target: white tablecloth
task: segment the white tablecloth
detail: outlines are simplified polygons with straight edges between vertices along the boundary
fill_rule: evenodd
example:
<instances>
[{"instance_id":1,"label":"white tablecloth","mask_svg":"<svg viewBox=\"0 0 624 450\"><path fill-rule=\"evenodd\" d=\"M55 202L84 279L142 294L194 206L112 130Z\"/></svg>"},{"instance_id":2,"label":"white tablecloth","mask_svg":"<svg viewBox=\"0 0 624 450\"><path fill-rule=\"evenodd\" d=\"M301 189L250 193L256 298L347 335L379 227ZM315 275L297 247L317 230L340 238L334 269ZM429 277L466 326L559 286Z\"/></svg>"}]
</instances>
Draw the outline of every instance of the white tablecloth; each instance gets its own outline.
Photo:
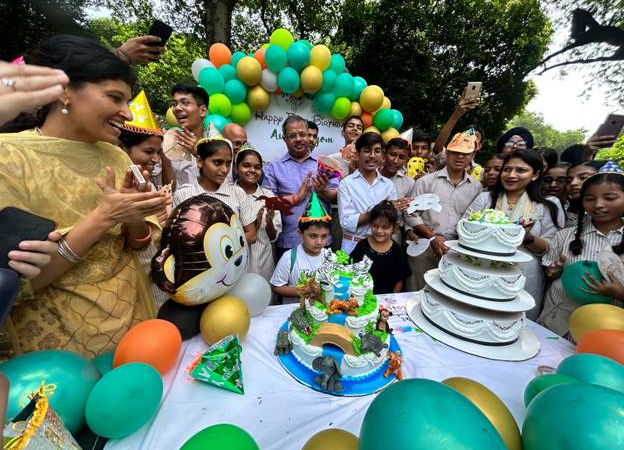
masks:
<instances>
[{"instance_id":1,"label":"white tablecloth","mask_svg":"<svg viewBox=\"0 0 624 450\"><path fill-rule=\"evenodd\" d=\"M261 316L252 319L249 332L242 343L242 358L245 394L239 395L198 381L190 380L185 370L198 355L208 348L199 336L184 343L176 366L164 376L165 386L162 404L154 420L132 435L123 439L109 442L105 450L176 450L190 437L207 426L222 423L230 423L242 427L252 435L262 450L300 449L313 434L323 429L334 427L345 429L358 435L365 412L376 395L357 397L337 397L317 392L298 383L282 367L273 353L277 331L293 309L294 305L269 307ZM380 301L389 305L395 312L390 323L396 330L394 334L404 354L403 374L405 378L427 378L440 381L453 376L467 377L482 383L498 395L511 411L520 426L524 417L523 394L526 384L537 375L537 366L544 365L556 367L563 358L573 353L574 347L567 341L534 323L528 322L541 342L541 351L535 358L524 362L504 362L485 359L463 353L434 340L418 330L405 314L404 303L411 293L379 296Z\"/></svg>"}]
</instances>

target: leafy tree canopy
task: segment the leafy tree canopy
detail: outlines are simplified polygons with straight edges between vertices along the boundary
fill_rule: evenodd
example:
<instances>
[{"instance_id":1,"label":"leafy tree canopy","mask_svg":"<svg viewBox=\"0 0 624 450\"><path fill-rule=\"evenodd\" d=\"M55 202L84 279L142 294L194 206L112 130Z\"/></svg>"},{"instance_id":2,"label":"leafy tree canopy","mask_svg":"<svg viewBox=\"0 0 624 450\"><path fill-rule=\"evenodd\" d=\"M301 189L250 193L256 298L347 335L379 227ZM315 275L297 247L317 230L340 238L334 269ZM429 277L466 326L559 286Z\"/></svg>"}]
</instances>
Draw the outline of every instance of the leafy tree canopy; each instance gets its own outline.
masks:
<instances>
[{"instance_id":1,"label":"leafy tree canopy","mask_svg":"<svg viewBox=\"0 0 624 450\"><path fill-rule=\"evenodd\" d=\"M571 145L584 143L587 130L583 129L560 131L556 129L551 125L546 123L542 114L527 111L523 111L512 119L508 124L508 128L520 126L528 129L534 135L535 146L555 148L559 153Z\"/></svg>"}]
</instances>

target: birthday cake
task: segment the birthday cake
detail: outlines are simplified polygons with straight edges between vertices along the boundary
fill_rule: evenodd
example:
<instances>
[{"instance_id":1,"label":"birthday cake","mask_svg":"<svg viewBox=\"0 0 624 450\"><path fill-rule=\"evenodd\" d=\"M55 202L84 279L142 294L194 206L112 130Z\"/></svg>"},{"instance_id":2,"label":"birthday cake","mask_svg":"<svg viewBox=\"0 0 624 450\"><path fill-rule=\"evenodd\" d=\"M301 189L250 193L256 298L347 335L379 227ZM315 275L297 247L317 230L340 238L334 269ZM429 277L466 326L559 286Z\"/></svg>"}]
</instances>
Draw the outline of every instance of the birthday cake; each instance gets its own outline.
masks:
<instances>
[{"instance_id":1,"label":"birthday cake","mask_svg":"<svg viewBox=\"0 0 624 450\"><path fill-rule=\"evenodd\" d=\"M517 266L507 263L486 260L456 253L449 253L442 257L438 267L441 281L450 288L462 293L483 299L502 300L512 300L518 296L524 287L526 279Z\"/></svg>"},{"instance_id":2,"label":"birthday cake","mask_svg":"<svg viewBox=\"0 0 624 450\"><path fill-rule=\"evenodd\" d=\"M516 223L512 223L504 212L492 209L484 209L473 213L466 219L460 220L457 227L459 246L465 249L494 256L513 256L516 252L517 247L521 245L523 241L525 232L522 226Z\"/></svg>"}]
</instances>

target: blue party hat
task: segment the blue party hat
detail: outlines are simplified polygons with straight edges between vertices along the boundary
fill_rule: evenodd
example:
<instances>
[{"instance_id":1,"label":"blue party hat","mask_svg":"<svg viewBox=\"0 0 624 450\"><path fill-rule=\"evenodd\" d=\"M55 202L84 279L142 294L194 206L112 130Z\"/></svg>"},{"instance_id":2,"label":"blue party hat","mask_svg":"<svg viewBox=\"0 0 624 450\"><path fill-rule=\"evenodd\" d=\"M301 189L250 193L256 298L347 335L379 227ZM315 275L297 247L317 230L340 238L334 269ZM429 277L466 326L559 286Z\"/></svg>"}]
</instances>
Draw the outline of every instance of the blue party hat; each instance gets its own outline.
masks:
<instances>
[{"instance_id":1,"label":"blue party hat","mask_svg":"<svg viewBox=\"0 0 624 450\"><path fill-rule=\"evenodd\" d=\"M599 169L598 173L611 173L624 174L624 172L615 161L611 160L609 160Z\"/></svg>"}]
</instances>

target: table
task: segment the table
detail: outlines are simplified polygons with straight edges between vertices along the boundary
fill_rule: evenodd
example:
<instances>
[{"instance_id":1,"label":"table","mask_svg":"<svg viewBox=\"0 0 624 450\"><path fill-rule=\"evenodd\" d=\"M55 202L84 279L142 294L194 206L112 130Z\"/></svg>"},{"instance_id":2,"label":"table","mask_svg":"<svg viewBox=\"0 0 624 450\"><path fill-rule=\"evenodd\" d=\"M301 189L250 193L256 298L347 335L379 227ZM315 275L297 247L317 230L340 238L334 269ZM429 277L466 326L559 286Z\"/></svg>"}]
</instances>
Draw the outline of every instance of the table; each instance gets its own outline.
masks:
<instances>
[{"instance_id":1,"label":"table","mask_svg":"<svg viewBox=\"0 0 624 450\"><path fill-rule=\"evenodd\" d=\"M242 344L243 349L242 358L245 394L240 395L188 378L186 369L197 355L208 348L199 336L184 343L176 366L165 375L163 399L158 413L151 423L126 438L107 442L105 450L176 450L190 437L207 426L222 423L230 423L241 427L252 435L262 450L300 449L313 434L327 428L341 428L358 435L364 414L376 395L345 398L319 393L300 384L284 370L273 353L277 331L296 305L270 306L262 315L252 319L250 329ZM405 378L427 378L439 381L455 376L467 377L482 383L498 395L511 411L520 427L524 416L523 394L526 384L537 375L537 367L543 365L556 367L561 360L575 351L572 344L529 320L528 325L534 330L542 346L539 354L531 360L520 362L508 362L494 361L463 353L434 340L416 328L405 313L404 303L413 293L378 295L379 301L388 305L394 313L389 324L396 329L394 334L404 354L403 374Z\"/></svg>"}]
</instances>

